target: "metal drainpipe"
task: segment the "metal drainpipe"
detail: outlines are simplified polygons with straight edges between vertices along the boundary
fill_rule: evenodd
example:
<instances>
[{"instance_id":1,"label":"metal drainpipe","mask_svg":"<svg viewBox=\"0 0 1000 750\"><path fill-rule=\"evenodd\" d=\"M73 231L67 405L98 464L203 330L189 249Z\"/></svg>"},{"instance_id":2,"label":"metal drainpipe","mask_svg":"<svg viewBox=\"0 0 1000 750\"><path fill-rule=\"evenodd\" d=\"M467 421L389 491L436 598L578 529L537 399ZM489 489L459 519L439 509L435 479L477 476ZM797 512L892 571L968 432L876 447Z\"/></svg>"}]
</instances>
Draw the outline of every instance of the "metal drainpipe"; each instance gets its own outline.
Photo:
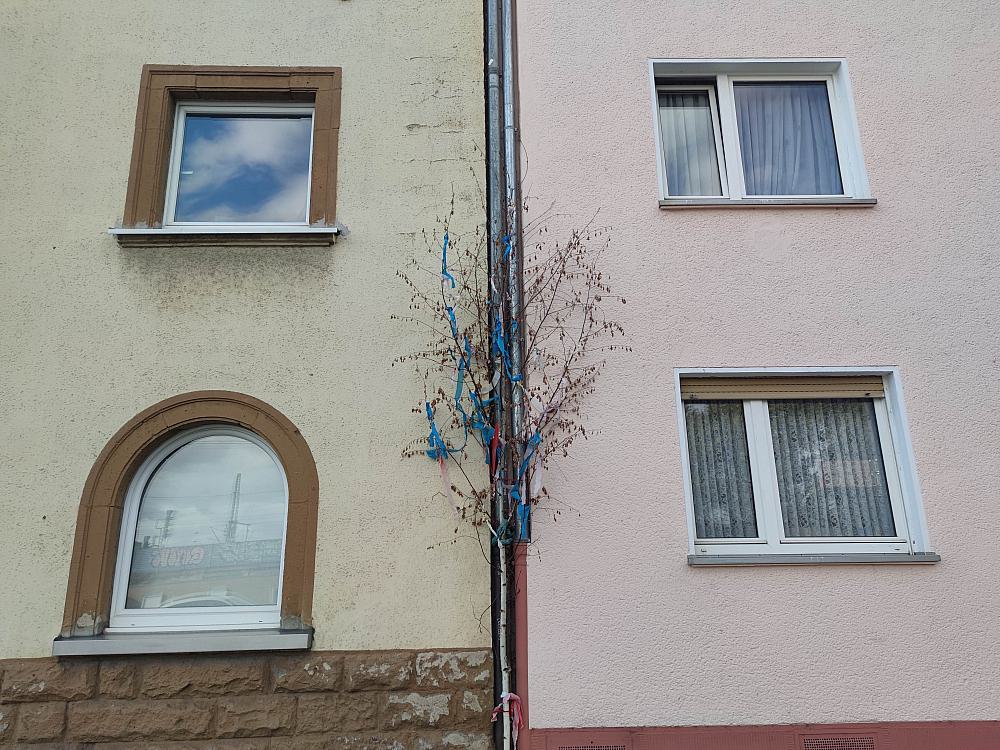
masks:
<instances>
[{"instance_id":1,"label":"metal drainpipe","mask_svg":"<svg viewBox=\"0 0 1000 750\"><path fill-rule=\"evenodd\" d=\"M490 297L493 302L490 309L503 321L505 310L499 297L503 270L503 255L500 240L505 235L505 181L503 175L503 163L501 69L501 25L499 0L484 0L484 31L486 94L487 205ZM494 705L500 704L502 693L511 691L508 647L508 605L509 593L506 549L491 538L491 628L494 669ZM512 750L510 715L504 712L502 721L494 724L494 746L499 750ZM507 513L506 493L501 483L494 496L491 515L493 528L499 529ZM494 413L494 424L503 434L506 417L503 411L503 394L499 392ZM502 363L495 361L491 363L495 377ZM504 461L498 456L497 466L502 467ZM490 320L491 330L496 321Z\"/></svg>"},{"instance_id":2,"label":"metal drainpipe","mask_svg":"<svg viewBox=\"0 0 1000 750\"><path fill-rule=\"evenodd\" d=\"M519 158L516 103L517 89L516 74L514 0L501 0L503 83L504 173L507 216L507 236L512 248L507 268L510 297L508 315L512 325L517 324L519 333L511 338L511 358L513 374L517 376L523 373L524 338L522 300L522 250L520 232L520 213ZM511 432L516 448L515 454L518 463L525 447L524 416L526 392L523 379L520 384L515 384L511 407ZM524 529L519 524L517 536L519 542L531 541L529 516L524 515ZM528 503L525 482L521 481L518 490L523 503Z\"/></svg>"},{"instance_id":3,"label":"metal drainpipe","mask_svg":"<svg viewBox=\"0 0 1000 750\"><path fill-rule=\"evenodd\" d=\"M515 563L531 535L530 515L526 512L528 507L527 481L518 477L518 467L526 447L525 412L527 395L523 364L525 335L522 291L523 257L520 217L521 208L517 103L515 0L501 0L501 33L503 76L504 173L507 227L506 231L511 250L507 265L509 297L508 319L513 331L510 340L511 366L515 377L520 376L522 381L512 384L510 408L510 433L513 451L511 470L523 507L517 508L516 545L509 570L504 571L510 584L505 610L509 624L510 645L513 652L513 667L507 671L507 691L512 690L511 683L526 686L527 663L517 658L526 654L525 632L518 632L518 625L524 618L519 617L518 604L524 605L523 597L518 597L516 572L519 566ZM521 701L526 701L526 694L520 694Z\"/></svg>"}]
</instances>

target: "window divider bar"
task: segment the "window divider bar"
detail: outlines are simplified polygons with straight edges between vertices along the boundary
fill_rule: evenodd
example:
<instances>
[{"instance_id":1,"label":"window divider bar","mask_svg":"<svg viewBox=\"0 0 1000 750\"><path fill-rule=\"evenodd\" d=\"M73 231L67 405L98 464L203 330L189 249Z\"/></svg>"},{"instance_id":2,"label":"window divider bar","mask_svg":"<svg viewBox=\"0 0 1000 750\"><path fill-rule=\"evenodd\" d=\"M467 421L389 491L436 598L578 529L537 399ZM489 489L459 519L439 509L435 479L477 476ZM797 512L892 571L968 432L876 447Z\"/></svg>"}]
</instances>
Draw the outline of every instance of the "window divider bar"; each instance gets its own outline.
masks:
<instances>
[{"instance_id":1,"label":"window divider bar","mask_svg":"<svg viewBox=\"0 0 1000 750\"><path fill-rule=\"evenodd\" d=\"M708 86L708 96L713 125L713 133L716 150L716 165L720 180L720 191L724 198L730 198L728 171L725 156L725 149L722 136L721 123L717 93L712 87Z\"/></svg>"},{"instance_id":2,"label":"window divider bar","mask_svg":"<svg viewBox=\"0 0 1000 750\"><path fill-rule=\"evenodd\" d=\"M174 121L170 151L168 156L166 194L166 199L161 223L164 227L174 222L180 170L181 155L187 116L184 106L179 103L174 103Z\"/></svg>"},{"instance_id":3,"label":"window divider bar","mask_svg":"<svg viewBox=\"0 0 1000 750\"><path fill-rule=\"evenodd\" d=\"M716 86L720 123L722 134L723 156L725 164L725 172L728 184L728 195L730 199L740 199L745 197L745 185L736 114L735 99L729 74L717 74L716 79Z\"/></svg>"},{"instance_id":4,"label":"window divider bar","mask_svg":"<svg viewBox=\"0 0 1000 750\"><path fill-rule=\"evenodd\" d=\"M778 545L783 534L783 527L774 456L769 414L766 400L750 400L745 402L751 417L751 434L755 452L756 467L751 466L751 475L757 474L759 481L761 504L763 508L764 528L762 536L767 539L768 547L774 547Z\"/></svg>"},{"instance_id":5,"label":"window divider bar","mask_svg":"<svg viewBox=\"0 0 1000 750\"><path fill-rule=\"evenodd\" d=\"M769 503L764 485L764 470L759 453L754 402L744 399L743 404L745 427L747 437L751 482L754 498L755 515L757 524L757 536L765 541L767 545L771 544L769 531L770 523L767 507Z\"/></svg>"}]
</instances>

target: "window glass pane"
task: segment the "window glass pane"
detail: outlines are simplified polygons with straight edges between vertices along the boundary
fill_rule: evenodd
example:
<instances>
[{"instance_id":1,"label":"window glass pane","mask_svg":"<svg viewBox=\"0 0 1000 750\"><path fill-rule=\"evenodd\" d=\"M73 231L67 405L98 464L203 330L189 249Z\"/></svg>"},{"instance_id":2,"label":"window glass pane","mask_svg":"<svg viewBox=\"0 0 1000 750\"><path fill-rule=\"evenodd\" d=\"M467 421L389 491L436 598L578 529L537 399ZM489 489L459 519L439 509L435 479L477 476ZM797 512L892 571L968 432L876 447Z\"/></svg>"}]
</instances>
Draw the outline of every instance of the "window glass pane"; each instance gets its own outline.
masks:
<instances>
[{"instance_id":1,"label":"window glass pane","mask_svg":"<svg viewBox=\"0 0 1000 750\"><path fill-rule=\"evenodd\" d=\"M254 442L229 434L198 438L171 453L156 469L144 489L140 505L125 608L163 608L209 606L276 605L287 500L283 474L270 455Z\"/></svg>"},{"instance_id":2,"label":"window glass pane","mask_svg":"<svg viewBox=\"0 0 1000 750\"><path fill-rule=\"evenodd\" d=\"M741 401L685 402L689 459L695 516L697 538L756 538L757 532L743 405Z\"/></svg>"},{"instance_id":3,"label":"window glass pane","mask_svg":"<svg viewBox=\"0 0 1000 750\"><path fill-rule=\"evenodd\" d=\"M709 95L708 91L674 92L659 92L660 123L667 176L667 189L670 196L722 196L719 166Z\"/></svg>"},{"instance_id":4,"label":"window glass pane","mask_svg":"<svg viewBox=\"0 0 1000 750\"><path fill-rule=\"evenodd\" d=\"M734 90L745 183L746 195L842 195L843 191L827 87L825 82L790 82L754 83L734 83Z\"/></svg>"},{"instance_id":5,"label":"window glass pane","mask_svg":"<svg viewBox=\"0 0 1000 750\"><path fill-rule=\"evenodd\" d=\"M780 501L785 533L789 537L895 537L895 531L873 401L869 399L816 399L812 400L776 400L768 402Z\"/></svg>"},{"instance_id":6,"label":"window glass pane","mask_svg":"<svg viewBox=\"0 0 1000 750\"><path fill-rule=\"evenodd\" d=\"M309 185L312 120L310 115L231 115L190 113L185 120L174 222L307 222L306 210Z\"/></svg>"}]
</instances>

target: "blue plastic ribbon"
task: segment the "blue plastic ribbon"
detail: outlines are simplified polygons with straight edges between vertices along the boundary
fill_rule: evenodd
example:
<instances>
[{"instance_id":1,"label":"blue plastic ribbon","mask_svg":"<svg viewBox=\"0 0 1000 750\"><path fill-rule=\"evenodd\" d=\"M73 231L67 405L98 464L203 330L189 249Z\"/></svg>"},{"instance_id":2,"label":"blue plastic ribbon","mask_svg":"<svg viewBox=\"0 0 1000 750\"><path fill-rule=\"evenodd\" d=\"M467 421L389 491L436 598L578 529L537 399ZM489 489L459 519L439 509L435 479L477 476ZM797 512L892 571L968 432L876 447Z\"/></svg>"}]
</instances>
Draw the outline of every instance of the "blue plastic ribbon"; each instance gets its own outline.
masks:
<instances>
[{"instance_id":1,"label":"blue plastic ribbon","mask_svg":"<svg viewBox=\"0 0 1000 750\"><path fill-rule=\"evenodd\" d=\"M436 425L432 408L429 401L425 401L425 409L430 428L430 432L428 438L429 448L425 451L429 458L436 460L442 460L447 457L449 450L446 443L441 436Z\"/></svg>"},{"instance_id":2,"label":"blue plastic ribbon","mask_svg":"<svg viewBox=\"0 0 1000 750\"><path fill-rule=\"evenodd\" d=\"M518 536L520 541L530 541L530 537L529 533L530 525L531 507L526 503L522 502L517 506L518 526Z\"/></svg>"},{"instance_id":3,"label":"blue plastic ribbon","mask_svg":"<svg viewBox=\"0 0 1000 750\"><path fill-rule=\"evenodd\" d=\"M509 545L513 540L513 533L510 527L509 519L505 518L493 534L493 543L500 545Z\"/></svg>"},{"instance_id":4,"label":"blue plastic ribbon","mask_svg":"<svg viewBox=\"0 0 1000 750\"><path fill-rule=\"evenodd\" d=\"M542 439L539 432L535 432L526 444L525 453L518 470L518 481L524 478L533 455L541 443Z\"/></svg>"},{"instance_id":5,"label":"blue plastic ribbon","mask_svg":"<svg viewBox=\"0 0 1000 750\"><path fill-rule=\"evenodd\" d=\"M449 241L449 237L448 232L445 231L443 239L442 260L442 270L441 272L442 280L449 280L452 289L456 288L456 281L453 275L448 271L447 262L447 252Z\"/></svg>"},{"instance_id":6,"label":"blue plastic ribbon","mask_svg":"<svg viewBox=\"0 0 1000 750\"><path fill-rule=\"evenodd\" d=\"M536 431L529 439L525 447L524 456L519 466L515 485L511 488L510 495L512 500L515 504L518 521L518 535L520 540L527 540L531 510L529 504L525 502L520 493L520 486L526 474L532 458L542 441L540 433Z\"/></svg>"},{"instance_id":7,"label":"blue plastic ribbon","mask_svg":"<svg viewBox=\"0 0 1000 750\"><path fill-rule=\"evenodd\" d=\"M489 446L492 442L495 430L486 417L486 407L495 400L494 396L483 401L475 392L470 390L469 396L474 408L474 413L469 426L480 433L481 440L486 451L485 460L489 464Z\"/></svg>"},{"instance_id":8,"label":"blue plastic ribbon","mask_svg":"<svg viewBox=\"0 0 1000 750\"><path fill-rule=\"evenodd\" d=\"M457 410L461 414L464 433L463 450L468 441L470 420L468 415L462 405L462 401L464 389L464 375L471 361L471 353L468 338L466 337L464 342L465 346L464 353L459 354L457 367L456 386L454 397Z\"/></svg>"},{"instance_id":9,"label":"blue plastic ribbon","mask_svg":"<svg viewBox=\"0 0 1000 750\"><path fill-rule=\"evenodd\" d=\"M493 331L493 346L494 354L499 356L509 379L512 383L519 382L523 377L519 374L514 374L513 367L508 348L502 327L502 323L498 318Z\"/></svg>"}]
</instances>

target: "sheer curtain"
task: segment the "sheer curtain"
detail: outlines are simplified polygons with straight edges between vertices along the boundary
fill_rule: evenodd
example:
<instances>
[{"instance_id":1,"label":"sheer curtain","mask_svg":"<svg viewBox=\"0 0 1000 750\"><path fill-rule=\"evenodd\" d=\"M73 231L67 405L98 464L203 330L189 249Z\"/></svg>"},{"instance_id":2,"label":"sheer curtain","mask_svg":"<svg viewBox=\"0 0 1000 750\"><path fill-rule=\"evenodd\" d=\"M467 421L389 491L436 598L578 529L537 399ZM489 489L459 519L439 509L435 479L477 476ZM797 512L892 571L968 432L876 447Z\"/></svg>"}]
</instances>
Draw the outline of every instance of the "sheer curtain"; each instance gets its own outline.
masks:
<instances>
[{"instance_id":1,"label":"sheer curtain","mask_svg":"<svg viewBox=\"0 0 1000 750\"><path fill-rule=\"evenodd\" d=\"M738 401L685 402L688 446L697 538L755 538L757 531L748 452L748 446L742 402Z\"/></svg>"},{"instance_id":2,"label":"sheer curtain","mask_svg":"<svg viewBox=\"0 0 1000 750\"><path fill-rule=\"evenodd\" d=\"M746 191L746 195L843 195L843 188L840 173L827 88L824 82L786 82L768 83L746 82L733 84Z\"/></svg>"},{"instance_id":3,"label":"sheer curtain","mask_svg":"<svg viewBox=\"0 0 1000 750\"><path fill-rule=\"evenodd\" d=\"M709 95L708 91L678 92L659 92L660 124L666 168L668 193L672 196L722 196L719 167Z\"/></svg>"},{"instance_id":4,"label":"sheer curtain","mask_svg":"<svg viewBox=\"0 0 1000 750\"><path fill-rule=\"evenodd\" d=\"M815 399L811 400L773 400L768 402L780 501L785 533L789 537L867 537L896 536L873 403L870 399Z\"/></svg>"}]
</instances>

